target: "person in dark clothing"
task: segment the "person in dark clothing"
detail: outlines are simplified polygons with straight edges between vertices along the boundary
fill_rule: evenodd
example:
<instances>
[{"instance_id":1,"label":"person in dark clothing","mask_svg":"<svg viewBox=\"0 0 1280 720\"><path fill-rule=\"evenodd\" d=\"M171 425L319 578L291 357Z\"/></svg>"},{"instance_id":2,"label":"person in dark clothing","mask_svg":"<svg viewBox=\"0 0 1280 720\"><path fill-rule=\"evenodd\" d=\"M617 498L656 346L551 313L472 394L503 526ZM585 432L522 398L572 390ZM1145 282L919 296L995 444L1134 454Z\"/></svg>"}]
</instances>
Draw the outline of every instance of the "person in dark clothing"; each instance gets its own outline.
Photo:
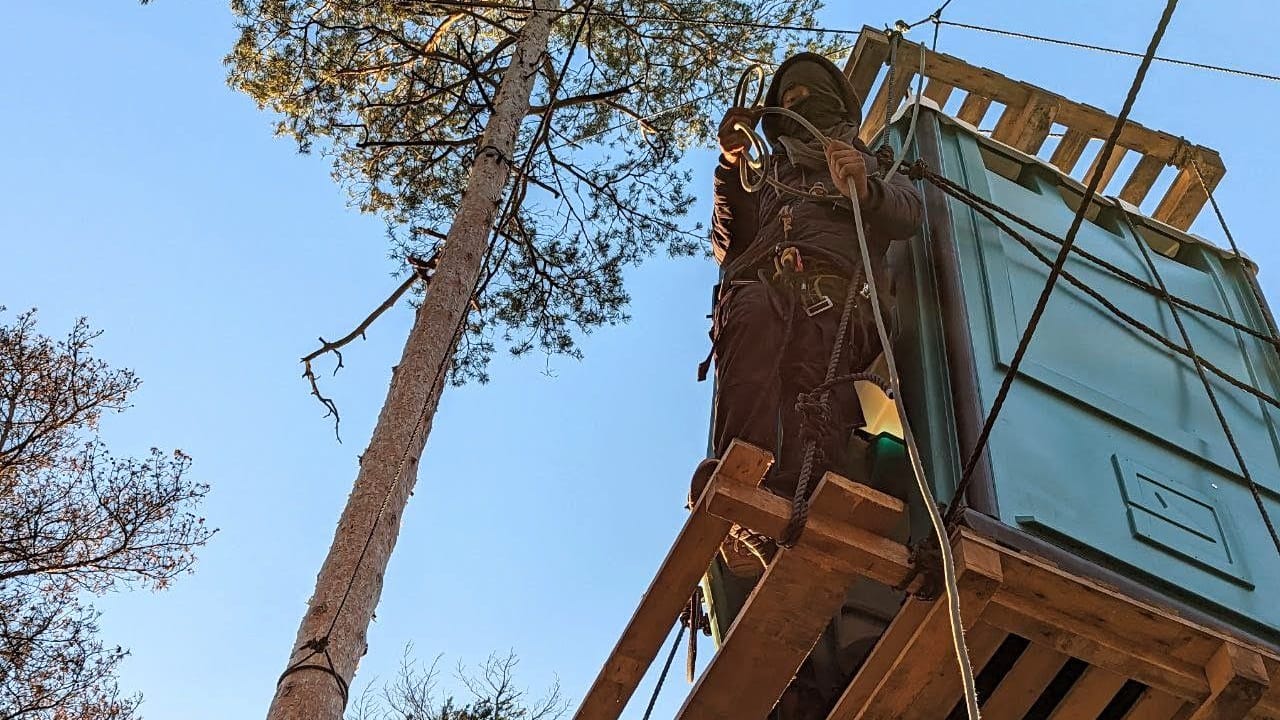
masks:
<instances>
[{"instance_id":1,"label":"person in dark clothing","mask_svg":"<svg viewBox=\"0 0 1280 720\"><path fill-rule=\"evenodd\" d=\"M922 197L901 173L887 183L876 176L878 161L858 137L861 103L850 83L831 62L816 54L800 53L779 65L765 98L765 106L788 108L806 119L832 141L826 146L794 119L746 108L731 108L719 128L721 159L714 176L713 252L723 271L712 329L716 387L712 440L716 457L702 462L693 477L690 502L696 501L733 438L774 451L775 463L764 483L767 489L791 499L796 490L805 450L797 399L823 382L838 331L846 295L851 286L858 292L837 375L863 371L881 354L850 201L855 196L861 210L875 278L885 280L884 257L891 242L910 238L922 224ZM775 708L773 720L822 720L884 626L859 619L862 600L895 608L900 597L872 598L866 588L854 587L845 609L837 616ZM855 387L847 383L835 387L829 399L830 425L824 429L809 491L825 471L839 469L850 433L864 422ZM737 166L750 141L734 124L754 127L758 120L774 157L768 183L754 194L742 186ZM735 528L735 540L723 549L727 567L746 581L760 574L762 564L744 552L744 543L763 561L773 549Z\"/></svg>"},{"instance_id":2,"label":"person in dark clothing","mask_svg":"<svg viewBox=\"0 0 1280 720\"><path fill-rule=\"evenodd\" d=\"M801 115L832 140L827 148L792 118L741 108L730 109L720 127L721 160L714 174L713 252L723 271L712 331L716 374L713 438L715 457L721 457L734 437L775 452L775 463L765 487L788 498L794 493L804 453L795 399L823 382L850 282L860 290L837 374L864 371L880 354L849 198L856 192L877 277L889 243L909 238L922 223L922 199L915 187L899 173L889 184L874 176L878 161L858 137L861 104L848 80L827 58L803 52L779 65L766 95L764 105L787 108ZM814 478L837 466L849 434L864 421L854 387L847 383L835 388L830 399L831 428L825 433ZM737 165L748 144L747 136L733 127L738 121L752 128L758 120L774 155L770 177L778 184L825 197L797 196L770 183L753 194L740 183ZM691 489L695 500L714 470L715 458L700 464Z\"/></svg>"}]
</instances>

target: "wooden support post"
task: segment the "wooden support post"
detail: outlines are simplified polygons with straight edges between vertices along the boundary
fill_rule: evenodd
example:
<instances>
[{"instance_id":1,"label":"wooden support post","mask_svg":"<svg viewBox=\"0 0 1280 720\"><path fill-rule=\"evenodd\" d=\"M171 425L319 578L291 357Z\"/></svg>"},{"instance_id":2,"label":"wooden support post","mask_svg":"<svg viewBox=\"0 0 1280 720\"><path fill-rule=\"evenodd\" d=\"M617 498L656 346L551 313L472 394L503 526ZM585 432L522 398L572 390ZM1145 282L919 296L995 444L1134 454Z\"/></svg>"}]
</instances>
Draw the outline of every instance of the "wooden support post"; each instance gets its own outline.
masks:
<instances>
[{"instance_id":1,"label":"wooden support post","mask_svg":"<svg viewBox=\"0 0 1280 720\"><path fill-rule=\"evenodd\" d=\"M1047 138L1057 113L1056 103L1046 96L1032 93L1025 105L1017 107L1009 106L1001 116L992 134L992 138L1032 155L1036 154Z\"/></svg>"},{"instance_id":2,"label":"wooden support post","mask_svg":"<svg viewBox=\"0 0 1280 720\"><path fill-rule=\"evenodd\" d=\"M654 578L618 642L575 715L575 720L617 720L643 676L660 651L661 646L729 532L732 523L707 511L708 504L719 485L755 487L773 462L769 452L735 440L722 459L710 482Z\"/></svg>"},{"instance_id":3,"label":"wooden support post","mask_svg":"<svg viewBox=\"0 0 1280 720\"><path fill-rule=\"evenodd\" d=\"M906 68L907 63L900 62L897 66L891 66L893 81L891 85L888 75L883 82L864 118L860 133L860 137L864 143L870 143L888 123L906 95L915 72Z\"/></svg>"},{"instance_id":4,"label":"wooden support post","mask_svg":"<svg viewBox=\"0 0 1280 720\"><path fill-rule=\"evenodd\" d=\"M736 619L721 647L676 716L677 720L742 720L746 718L765 718L777 702L831 619L840 609L855 576L820 552L805 546L802 542L799 546L779 551Z\"/></svg>"},{"instance_id":5,"label":"wooden support post","mask_svg":"<svg viewBox=\"0 0 1280 720\"><path fill-rule=\"evenodd\" d=\"M912 600L890 626L867 662L837 703L827 720L851 720L867 718L900 718L912 710L922 689L936 686L933 676L958 673L949 622L946 597L927 604ZM983 610L1003 580L1001 558L998 551L971 541L963 536L955 542L962 623L967 631L974 626ZM920 609L907 610L913 604L927 605L923 620L919 620ZM952 706L945 699L932 709ZM886 654L894 658L886 667L883 658ZM960 689L956 683L956 695L948 699L954 704ZM869 672L874 668L884 672Z\"/></svg>"},{"instance_id":6,"label":"wooden support post","mask_svg":"<svg viewBox=\"0 0 1280 720\"><path fill-rule=\"evenodd\" d=\"M867 98L874 84L877 75L889 56L889 43L882 33L864 31L859 35L844 71L861 103L865 107Z\"/></svg>"},{"instance_id":7,"label":"wooden support post","mask_svg":"<svg viewBox=\"0 0 1280 720\"><path fill-rule=\"evenodd\" d=\"M1123 146L1115 145L1104 167L1098 166L1102 156L1101 150L1095 157L1089 169L1081 181L1086 185L1090 184L1095 173L1101 174L1097 189L1098 194L1102 196L1128 151Z\"/></svg>"},{"instance_id":8,"label":"wooden support post","mask_svg":"<svg viewBox=\"0 0 1280 720\"><path fill-rule=\"evenodd\" d=\"M954 648L950 648L949 662L939 664L920 686L913 704L901 715L901 720L936 720L940 715L940 710L954 706L962 695L962 684L957 663L954 657ZM966 643L974 674L980 673L1006 638L1008 634L983 622L979 622L966 632Z\"/></svg>"},{"instance_id":9,"label":"wooden support post","mask_svg":"<svg viewBox=\"0 0 1280 720\"><path fill-rule=\"evenodd\" d=\"M1068 129L1057 145L1050 161L1053 165L1064 173L1070 175L1079 161L1090 139L1086 133L1073 129Z\"/></svg>"},{"instance_id":10,"label":"wooden support post","mask_svg":"<svg viewBox=\"0 0 1280 720\"><path fill-rule=\"evenodd\" d=\"M1089 666L1054 709L1048 720L1075 720L1079 718L1097 718L1127 681L1124 677L1095 666Z\"/></svg>"},{"instance_id":11,"label":"wooden support post","mask_svg":"<svg viewBox=\"0 0 1280 720\"><path fill-rule=\"evenodd\" d=\"M1190 226L1208 199L1193 166L1188 161L1180 170L1174 181L1160 202L1152 217L1178 229L1185 230ZM1210 190L1214 189L1222 176L1219 159L1216 166L1211 159L1202 156L1198 161L1200 170Z\"/></svg>"},{"instance_id":12,"label":"wooden support post","mask_svg":"<svg viewBox=\"0 0 1280 720\"><path fill-rule=\"evenodd\" d=\"M956 117L972 126L977 128L990 108L992 100L971 91L966 95Z\"/></svg>"},{"instance_id":13,"label":"wooden support post","mask_svg":"<svg viewBox=\"0 0 1280 720\"><path fill-rule=\"evenodd\" d=\"M1021 720L1066 662L1067 657L1053 649L1033 642L1024 651L983 706L983 717L987 720Z\"/></svg>"},{"instance_id":14,"label":"wooden support post","mask_svg":"<svg viewBox=\"0 0 1280 720\"><path fill-rule=\"evenodd\" d=\"M1119 198L1136 207L1140 205L1166 166L1165 161L1155 156L1145 154L1139 161L1119 194Z\"/></svg>"},{"instance_id":15,"label":"wooden support post","mask_svg":"<svg viewBox=\"0 0 1280 720\"><path fill-rule=\"evenodd\" d=\"M1260 701L1269 684L1269 679L1262 657L1255 652L1225 641L1211 659L1205 671L1212 693L1191 715L1191 720L1242 720Z\"/></svg>"},{"instance_id":16,"label":"wooden support post","mask_svg":"<svg viewBox=\"0 0 1280 720\"><path fill-rule=\"evenodd\" d=\"M945 107L954 89L952 85L930 78L927 82L923 92L923 96L931 100L937 104L939 108Z\"/></svg>"}]
</instances>

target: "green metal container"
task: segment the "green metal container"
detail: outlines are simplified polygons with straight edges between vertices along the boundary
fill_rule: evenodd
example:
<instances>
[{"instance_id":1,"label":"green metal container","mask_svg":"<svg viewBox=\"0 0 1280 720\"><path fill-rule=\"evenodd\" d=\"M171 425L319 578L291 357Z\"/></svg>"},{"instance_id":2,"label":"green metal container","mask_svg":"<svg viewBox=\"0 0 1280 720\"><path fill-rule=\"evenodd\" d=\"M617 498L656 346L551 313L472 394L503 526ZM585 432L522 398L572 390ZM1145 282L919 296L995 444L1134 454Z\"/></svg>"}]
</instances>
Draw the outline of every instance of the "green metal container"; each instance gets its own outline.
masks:
<instances>
[{"instance_id":1,"label":"green metal container","mask_svg":"<svg viewBox=\"0 0 1280 720\"><path fill-rule=\"evenodd\" d=\"M1090 298L1060 279L1002 411L968 499L966 521L1009 543L1053 551L1075 563L1074 568L1165 604L1275 643L1280 630L1280 560L1192 364L1130 328ZM904 380L904 398L938 501L952 503L958 477L1047 277L1048 268L990 222L926 183L926 229L903 248L910 259L898 279L895 350ZM1052 233L1065 236L1084 187L1045 163L987 138L940 113L921 107L913 150L939 173ZM1267 322L1252 290L1256 268L1248 261L1153 220L1136 217L1137 226L1171 292L1261 331ZM1280 442L1275 409L1213 377L1214 387L1270 514L1280 520ZM1280 396L1280 358L1270 344L1185 309L1180 313L1200 354L1244 382ZM1145 280L1153 279L1114 200L1093 203L1076 244ZM1127 312L1181 345L1171 313L1161 299L1074 255L1065 267ZM1051 258L1060 246L1026 231L1025 235ZM889 128L896 144L906 129L905 117ZM917 523L912 535L928 532Z\"/></svg>"}]
</instances>

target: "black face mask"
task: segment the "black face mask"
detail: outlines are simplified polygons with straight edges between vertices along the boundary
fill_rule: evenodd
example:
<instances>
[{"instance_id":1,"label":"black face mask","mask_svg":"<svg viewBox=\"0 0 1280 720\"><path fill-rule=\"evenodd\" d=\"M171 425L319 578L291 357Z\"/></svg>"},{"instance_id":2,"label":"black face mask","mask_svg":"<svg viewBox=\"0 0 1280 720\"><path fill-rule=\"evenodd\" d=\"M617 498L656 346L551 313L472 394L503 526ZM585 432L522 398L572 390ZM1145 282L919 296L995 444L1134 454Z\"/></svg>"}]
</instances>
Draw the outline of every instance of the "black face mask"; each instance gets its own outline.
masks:
<instances>
[{"instance_id":1,"label":"black face mask","mask_svg":"<svg viewBox=\"0 0 1280 720\"><path fill-rule=\"evenodd\" d=\"M798 62L788 68L778 84L779 98L796 85L804 85L809 91L807 96L791 105L790 109L803 117L823 133L850 119L837 79L833 77L827 69L813 62ZM773 127L765 126L766 134L782 136L793 137L805 142L812 141L811 133L791 117L773 116L770 123Z\"/></svg>"}]
</instances>

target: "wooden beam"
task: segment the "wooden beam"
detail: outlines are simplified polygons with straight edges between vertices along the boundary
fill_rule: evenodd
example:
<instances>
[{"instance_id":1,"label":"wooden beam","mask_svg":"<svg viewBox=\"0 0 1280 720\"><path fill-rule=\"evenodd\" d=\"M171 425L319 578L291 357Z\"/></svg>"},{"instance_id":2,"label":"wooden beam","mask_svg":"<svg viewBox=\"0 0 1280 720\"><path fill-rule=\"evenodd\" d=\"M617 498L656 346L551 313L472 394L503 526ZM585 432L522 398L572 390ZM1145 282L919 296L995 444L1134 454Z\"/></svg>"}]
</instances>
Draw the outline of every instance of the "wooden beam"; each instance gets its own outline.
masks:
<instances>
[{"instance_id":1,"label":"wooden beam","mask_svg":"<svg viewBox=\"0 0 1280 720\"><path fill-rule=\"evenodd\" d=\"M819 483L818 491L828 486L837 493L832 498L859 498L853 517L833 518L823 513L812 513L802 536L807 545L826 554L843 565L842 569L890 586L898 586L912 573L908 548L866 528L892 526L905 510L905 505L897 499L829 473ZM791 517L791 502L761 488L750 488L727 484L720 484L708 499L708 510L713 514L769 537L781 537ZM815 507L830 501L815 491Z\"/></svg>"},{"instance_id":2,"label":"wooden beam","mask_svg":"<svg viewBox=\"0 0 1280 720\"><path fill-rule=\"evenodd\" d=\"M780 549L732 625L722 645L677 717L689 720L737 720L768 715L828 624L844 603L848 589L863 569L862 564L843 561L844 552L826 552L830 544L821 528L845 528L865 532L881 538L900 522L906 507L900 500L827 472L817 486L809 507L809 524L794 548ZM785 519L780 524L772 521L772 515L757 512L731 518L744 526L777 538L785 529ZM764 519L767 531L749 524ZM781 500L762 488L751 490Z\"/></svg>"},{"instance_id":3,"label":"wooden beam","mask_svg":"<svg viewBox=\"0 0 1280 720\"><path fill-rule=\"evenodd\" d=\"M1192 714L1191 720L1242 720L1260 701L1269 684L1269 679L1262 657L1256 653L1232 643L1223 643L1210 661L1205 671L1212 693Z\"/></svg>"},{"instance_id":4,"label":"wooden beam","mask_svg":"<svg viewBox=\"0 0 1280 720\"><path fill-rule=\"evenodd\" d=\"M1050 162L1064 173L1070 175L1079 161L1090 139L1089 135L1073 128L1069 128L1059 142L1051 158Z\"/></svg>"},{"instance_id":5,"label":"wooden beam","mask_svg":"<svg viewBox=\"0 0 1280 720\"><path fill-rule=\"evenodd\" d=\"M1091 137L1107 137L1115 124L1115 116L1101 109L1013 79L994 71L971 64L949 55L927 51L924 73L927 77L1008 106L1021 107L1027 103L1030 93L1040 94L1054 102L1058 107L1057 122ZM1151 129L1129 120L1122 129L1118 141L1120 146L1147 155L1154 155L1167 162L1174 162L1174 155L1183 144L1181 139L1168 133ZM887 49L888 37L884 32L865 26L859 39L866 37L868 42L883 43ZM920 45L903 39L899 47L899 57L909 58L919 52Z\"/></svg>"},{"instance_id":6,"label":"wooden beam","mask_svg":"<svg viewBox=\"0 0 1280 720\"><path fill-rule=\"evenodd\" d=\"M1086 186L1090 184L1095 173L1100 173L1101 178L1097 186L1098 195L1104 194L1107 187L1117 171L1127 152L1126 148L1117 145L1113 149L1104 167L1099 168L1099 163L1102 159L1101 150L1095 157L1089 169L1081 179Z\"/></svg>"},{"instance_id":7,"label":"wooden beam","mask_svg":"<svg viewBox=\"0 0 1280 720\"><path fill-rule=\"evenodd\" d=\"M1136 207L1140 205L1161 173L1167 165L1160 158L1145 154L1139 161L1119 194L1119 198Z\"/></svg>"},{"instance_id":8,"label":"wooden beam","mask_svg":"<svg viewBox=\"0 0 1280 720\"><path fill-rule=\"evenodd\" d=\"M780 549L735 620L724 642L677 715L677 720L737 720L766 717L778 700L826 627L844 603L847 591L855 576L829 561L828 556L805 545L803 541L792 549Z\"/></svg>"},{"instance_id":9,"label":"wooden beam","mask_svg":"<svg viewBox=\"0 0 1280 720\"><path fill-rule=\"evenodd\" d=\"M715 488L722 485L756 486L773 461L768 452L735 440L719 464L708 486L686 522L597 678L585 696L575 716L576 720L617 720L643 676L659 652L669 632L728 534L731 523L706 511Z\"/></svg>"},{"instance_id":10,"label":"wooden beam","mask_svg":"<svg viewBox=\"0 0 1280 720\"><path fill-rule=\"evenodd\" d=\"M962 700L962 685L957 662L953 661L936 667L920 686L913 704L905 710L900 720L936 720L945 709L949 709ZM975 676L982 671L1008 634L986 623L980 621L965 634L970 660Z\"/></svg>"},{"instance_id":11,"label":"wooden beam","mask_svg":"<svg viewBox=\"0 0 1280 720\"><path fill-rule=\"evenodd\" d=\"M1183 166L1158 206L1152 217L1181 230L1186 230L1196 218L1208 199L1193 166L1189 162ZM1200 170L1210 191L1216 187L1222 176L1221 171L1198 161Z\"/></svg>"},{"instance_id":12,"label":"wooden beam","mask_svg":"<svg viewBox=\"0 0 1280 720\"><path fill-rule=\"evenodd\" d=\"M1031 155L1036 154L1047 138L1057 113L1057 105L1050 97L1034 92L1023 106L1008 106L995 127L992 138Z\"/></svg>"},{"instance_id":13,"label":"wooden beam","mask_svg":"<svg viewBox=\"0 0 1280 720\"><path fill-rule=\"evenodd\" d=\"M1172 720L1183 706L1185 701L1162 692L1148 688L1125 716L1123 720Z\"/></svg>"},{"instance_id":14,"label":"wooden beam","mask_svg":"<svg viewBox=\"0 0 1280 720\"><path fill-rule=\"evenodd\" d=\"M923 92L923 96L931 100L937 104L939 108L944 108L955 88L951 85L940 81L936 79L930 78L927 82Z\"/></svg>"},{"instance_id":15,"label":"wooden beam","mask_svg":"<svg viewBox=\"0 0 1280 720\"><path fill-rule=\"evenodd\" d=\"M957 118L977 128L990 108L992 100L970 91L966 96L958 112Z\"/></svg>"},{"instance_id":16,"label":"wooden beam","mask_svg":"<svg viewBox=\"0 0 1280 720\"><path fill-rule=\"evenodd\" d=\"M1033 609L1026 604L1018 609L1005 604L1011 598L998 596L987 608L983 619L1006 631L1049 646L1065 654L1187 700L1200 700L1208 695L1208 686L1202 671L1190 664L1165 657L1152 657L1152 653L1144 651L1139 655L1131 654L1132 647L1116 647L1127 645L1119 633L1111 632L1112 637L1107 638L1101 628L1094 629L1059 610ZM1042 598L1038 603L1048 605ZM1117 622L1113 627L1123 626Z\"/></svg>"},{"instance_id":17,"label":"wooden beam","mask_svg":"<svg viewBox=\"0 0 1280 720\"><path fill-rule=\"evenodd\" d=\"M1079 718L1097 718L1127 681L1124 677L1095 666L1089 666L1054 709L1048 720L1075 720Z\"/></svg>"},{"instance_id":18,"label":"wooden beam","mask_svg":"<svg viewBox=\"0 0 1280 720\"><path fill-rule=\"evenodd\" d=\"M895 66L891 66L893 83L888 82L890 78L887 74L865 115L859 137L866 143L871 142L890 120L909 90L915 72L905 67L905 63L900 62Z\"/></svg>"},{"instance_id":19,"label":"wooden beam","mask_svg":"<svg viewBox=\"0 0 1280 720\"><path fill-rule=\"evenodd\" d=\"M945 665L956 663L949 623L947 599L943 597L929 603L923 619L913 623L903 623L895 619L865 665L842 696L827 720L853 720L861 718L899 718L910 710L922 689L932 686L931 678L949 673ZM971 541L963 534L955 543L962 623L966 630L973 628L1003 578L1000 552ZM919 608L908 612L904 609L899 617L918 618ZM887 668L885 673L869 673L868 668ZM892 662L887 663L878 655L893 654Z\"/></svg>"},{"instance_id":20,"label":"wooden beam","mask_svg":"<svg viewBox=\"0 0 1280 720\"><path fill-rule=\"evenodd\" d=\"M999 684L988 700L982 705L983 717L987 720L1021 720L1067 661L1067 656L1043 645L1032 643L1025 650Z\"/></svg>"},{"instance_id":21,"label":"wooden beam","mask_svg":"<svg viewBox=\"0 0 1280 720\"><path fill-rule=\"evenodd\" d=\"M888 59L889 53L889 41L884 34L865 27L859 35L844 71L854 89L864 108L879 71Z\"/></svg>"}]
</instances>

